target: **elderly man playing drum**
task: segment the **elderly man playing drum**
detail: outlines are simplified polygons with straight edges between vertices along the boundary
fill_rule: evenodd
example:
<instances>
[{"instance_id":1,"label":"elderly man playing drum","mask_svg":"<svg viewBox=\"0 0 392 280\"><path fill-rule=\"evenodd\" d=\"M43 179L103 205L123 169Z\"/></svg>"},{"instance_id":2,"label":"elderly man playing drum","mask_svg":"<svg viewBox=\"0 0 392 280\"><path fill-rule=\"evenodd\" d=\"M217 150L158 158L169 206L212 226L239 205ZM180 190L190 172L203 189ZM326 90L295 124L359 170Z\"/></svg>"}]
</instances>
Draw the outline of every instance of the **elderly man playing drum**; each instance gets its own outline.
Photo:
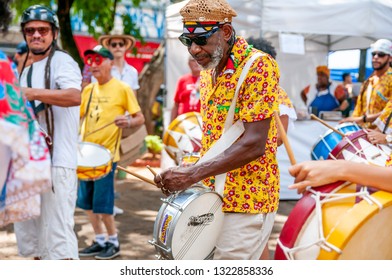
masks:
<instances>
[{"instance_id":1,"label":"elderly man playing drum","mask_svg":"<svg viewBox=\"0 0 392 280\"><path fill-rule=\"evenodd\" d=\"M277 92L279 77L279 69L275 60L248 45L245 39L236 35L231 22L236 13L225 0L191 0L180 11L184 24L183 34L179 38L202 68L200 83L200 93L202 122L202 159L195 165L168 169L157 175L154 180L166 195L189 188L202 180L203 184L221 194L223 198L222 210L224 214L224 221L215 247L214 259L258 259L270 236L279 202L279 171L276 158L277 142L277 133L273 112L278 111ZM221 138L229 141L232 145L222 144ZM241 131L232 138L230 131ZM199 205L209 210L209 205Z\"/></svg>"},{"instance_id":2,"label":"elderly man playing drum","mask_svg":"<svg viewBox=\"0 0 392 280\"><path fill-rule=\"evenodd\" d=\"M106 174L101 174L100 178L92 178L81 180L78 192L77 206L86 211L95 233L95 240L92 245L80 251L79 256L94 256L98 259L112 259L120 254L120 248L113 214L114 200L114 173L119 157L119 145L123 128L141 126L144 122L144 117L137 101L131 89L127 84L112 77L111 72L113 61L113 55L104 47L98 45L94 49L85 51L85 63L91 67L92 74L98 82L92 83L84 88L82 94L82 101L80 113L81 119L81 133L83 141L98 144L110 151L111 155L111 170ZM108 237L106 241L104 226ZM83 148L79 153L83 155ZM126 116L125 111L131 114Z\"/></svg>"}]
</instances>

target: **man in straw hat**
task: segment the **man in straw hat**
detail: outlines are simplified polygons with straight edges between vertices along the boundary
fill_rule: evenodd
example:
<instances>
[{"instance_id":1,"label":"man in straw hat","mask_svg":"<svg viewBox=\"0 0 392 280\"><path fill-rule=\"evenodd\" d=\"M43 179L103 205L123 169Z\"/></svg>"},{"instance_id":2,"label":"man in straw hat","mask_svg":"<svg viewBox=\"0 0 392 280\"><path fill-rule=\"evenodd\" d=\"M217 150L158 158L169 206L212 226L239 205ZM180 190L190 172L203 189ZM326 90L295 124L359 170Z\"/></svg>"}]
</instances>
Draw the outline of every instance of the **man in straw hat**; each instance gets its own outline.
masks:
<instances>
[{"instance_id":1,"label":"man in straw hat","mask_svg":"<svg viewBox=\"0 0 392 280\"><path fill-rule=\"evenodd\" d=\"M138 88L140 88L138 80L138 73L136 69L132 66L127 63L125 59L125 54L127 50L131 50L135 44L135 38L130 35L126 35L122 34L117 31L113 31L110 35L106 35L100 36L98 40L100 45L101 45L110 51L113 55L113 66L111 72L112 76L128 84L132 89L136 96ZM95 82L94 78L91 79Z\"/></svg>"},{"instance_id":2,"label":"man in straw hat","mask_svg":"<svg viewBox=\"0 0 392 280\"><path fill-rule=\"evenodd\" d=\"M280 73L277 64L273 58L253 48L241 37L237 37L231 22L236 13L225 0L190 0L181 10L184 26L183 33L179 38L203 69L200 80L201 112L203 123L202 153L203 157L195 166L177 167L166 170L157 175L154 180L166 195L188 188L202 180L204 184L220 193L222 188L224 221L215 249L214 259L259 259L271 233L279 200L279 171L276 158L277 142L277 131L273 115L274 111L278 111L277 92ZM230 116L228 126L237 121L236 125L243 126L244 131L240 138L222 152L212 152L217 147L226 145L218 142L220 138L227 138L225 123L231 103L236 102L234 111L234 122ZM239 77L243 71L246 76L243 83L239 85L238 99L233 101ZM262 54L250 63L249 72L244 71L245 64L256 54Z\"/></svg>"}]
</instances>

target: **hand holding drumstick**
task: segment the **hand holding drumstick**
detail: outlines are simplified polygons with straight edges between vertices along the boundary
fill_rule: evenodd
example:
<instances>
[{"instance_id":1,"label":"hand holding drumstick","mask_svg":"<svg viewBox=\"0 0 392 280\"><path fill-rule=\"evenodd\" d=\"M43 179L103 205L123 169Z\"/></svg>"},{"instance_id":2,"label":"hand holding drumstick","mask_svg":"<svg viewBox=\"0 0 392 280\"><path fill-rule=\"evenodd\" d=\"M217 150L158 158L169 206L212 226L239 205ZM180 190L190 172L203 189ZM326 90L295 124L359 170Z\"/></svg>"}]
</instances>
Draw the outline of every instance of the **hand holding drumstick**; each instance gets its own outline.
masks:
<instances>
[{"instance_id":1,"label":"hand holding drumstick","mask_svg":"<svg viewBox=\"0 0 392 280\"><path fill-rule=\"evenodd\" d=\"M163 183L160 188L161 188L162 192L166 195L168 195L172 194L172 192L164 187ZM161 175L156 173L149 165L146 166L154 176L159 176L162 182L162 180ZM160 187L158 186L157 186L158 188Z\"/></svg>"},{"instance_id":2,"label":"hand holding drumstick","mask_svg":"<svg viewBox=\"0 0 392 280\"><path fill-rule=\"evenodd\" d=\"M119 166L117 166L117 169L121 170L132 175L133 176L138 178L145 182L146 182L155 186L157 186L155 182L145 177L131 171L123 167Z\"/></svg>"}]
</instances>

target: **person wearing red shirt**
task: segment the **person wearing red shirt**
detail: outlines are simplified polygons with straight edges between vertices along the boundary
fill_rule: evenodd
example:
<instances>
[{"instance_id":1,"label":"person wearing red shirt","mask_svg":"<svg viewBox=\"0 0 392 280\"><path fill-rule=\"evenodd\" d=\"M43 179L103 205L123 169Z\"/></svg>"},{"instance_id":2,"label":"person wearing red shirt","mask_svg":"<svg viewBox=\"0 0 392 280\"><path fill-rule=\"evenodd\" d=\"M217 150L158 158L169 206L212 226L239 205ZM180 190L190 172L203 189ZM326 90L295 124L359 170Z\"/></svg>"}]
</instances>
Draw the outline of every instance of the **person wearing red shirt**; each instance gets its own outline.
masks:
<instances>
[{"instance_id":1,"label":"person wearing red shirt","mask_svg":"<svg viewBox=\"0 0 392 280\"><path fill-rule=\"evenodd\" d=\"M172 109L171 120L172 121L179 115L189 112L200 112L200 102L199 85L200 67L192 56L190 56L188 62L189 67L191 72L182 76L178 81L174 99L174 104Z\"/></svg>"}]
</instances>

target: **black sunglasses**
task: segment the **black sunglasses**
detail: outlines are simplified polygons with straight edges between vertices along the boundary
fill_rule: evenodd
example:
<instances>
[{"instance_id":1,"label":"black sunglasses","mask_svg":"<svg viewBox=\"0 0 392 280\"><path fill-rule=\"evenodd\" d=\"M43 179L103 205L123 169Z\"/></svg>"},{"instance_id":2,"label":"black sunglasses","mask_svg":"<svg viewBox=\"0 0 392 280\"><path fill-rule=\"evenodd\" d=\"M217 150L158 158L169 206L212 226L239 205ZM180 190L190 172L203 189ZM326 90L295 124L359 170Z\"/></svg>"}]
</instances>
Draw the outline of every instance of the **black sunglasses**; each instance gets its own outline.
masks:
<instances>
[{"instance_id":1,"label":"black sunglasses","mask_svg":"<svg viewBox=\"0 0 392 280\"><path fill-rule=\"evenodd\" d=\"M215 28L215 29L201 35L193 37L187 37L187 36L183 34L177 38L181 41L181 43L187 47L191 47L192 43L194 43L199 46L205 46L207 43L207 39L213 35L213 34L219 30L219 28Z\"/></svg>"},{"instance_id":2,"label":"black sunglasses","mask_svg":"<svg viewBox=\"0 0 392 280\"><path fill-rule=\"evenodd\" d=\"M387 54L386 53L378 52L373 52L371 53L374 58L376 55L380 58L382 58L386 56Z\"/></svg>"},{"instance_id":3,"label":"black sunglasses","mask_svg":"<svg viewBox=\"0 0 392 280\"><path fill-rule=\"evenodd\" d=\"M123 47L125 44L122 42L114 42L110 44L112 48L115 48L118 44L119 47Z\"/></svg>"}]
</instances>

